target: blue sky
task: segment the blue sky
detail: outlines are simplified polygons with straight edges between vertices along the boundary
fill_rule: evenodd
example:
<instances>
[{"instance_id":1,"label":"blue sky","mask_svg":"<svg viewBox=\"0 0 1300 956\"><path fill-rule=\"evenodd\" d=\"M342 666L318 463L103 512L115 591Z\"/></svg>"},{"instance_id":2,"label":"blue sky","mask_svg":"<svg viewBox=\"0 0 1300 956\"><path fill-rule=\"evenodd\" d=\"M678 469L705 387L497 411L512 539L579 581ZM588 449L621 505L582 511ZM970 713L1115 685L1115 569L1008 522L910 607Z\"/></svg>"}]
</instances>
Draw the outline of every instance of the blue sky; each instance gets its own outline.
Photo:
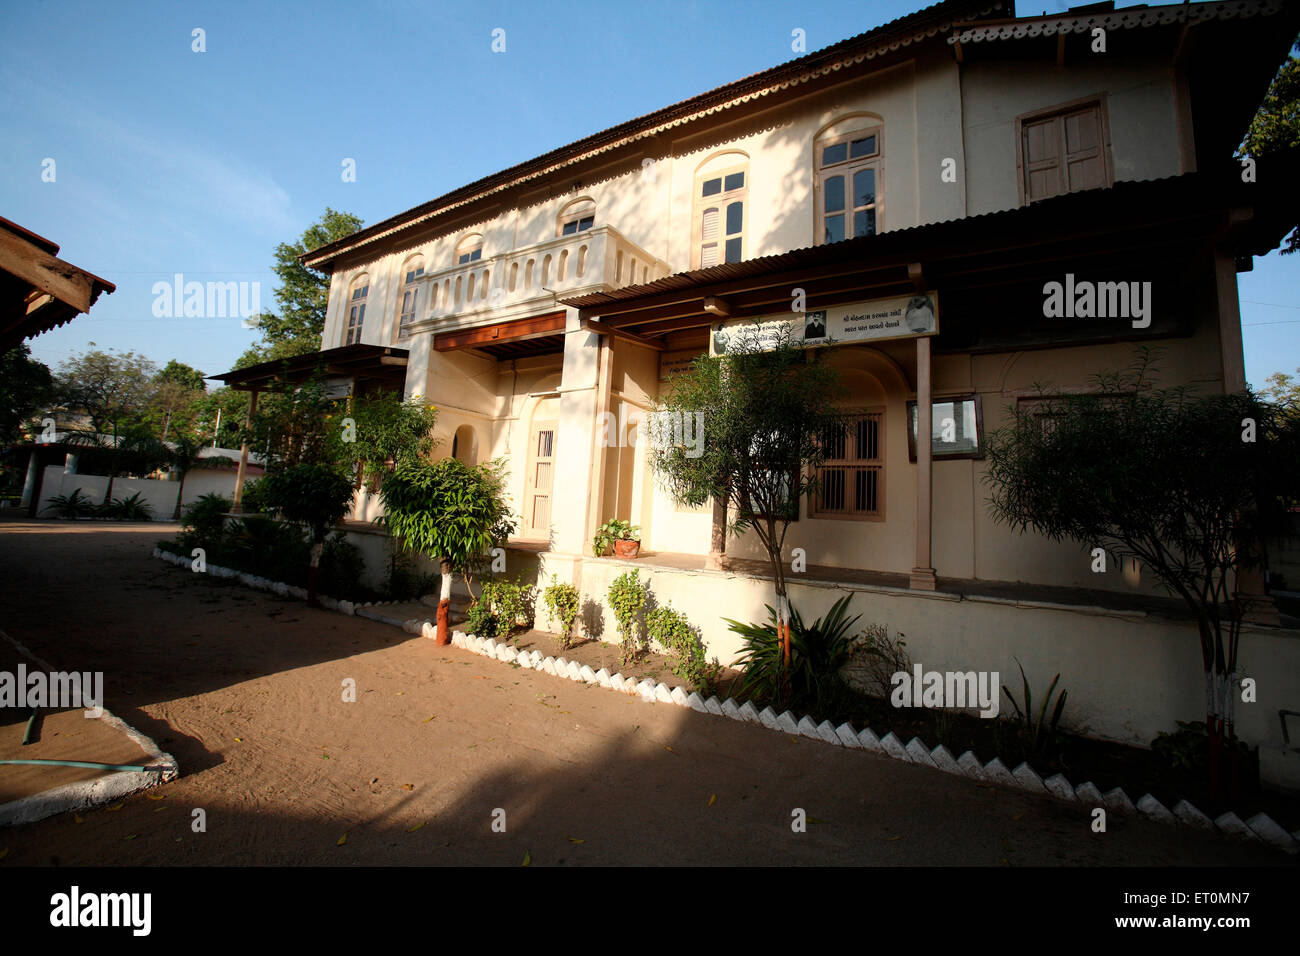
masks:
<instances>
[{"instance_id":1,"label":"blue sky","mask_svg":"<svg viewBox=\"0 0 1300 956\"><path fill-rule=\"evenodd\" d=\"M71 324L30 341L35 356L53 367L90 344L143 353L161 365L174 357L209 374L226 370L255 337L235 319L154 318L152 286L181 272L187 281L259 281L263 308L273 309L271 262L276 243L294 239L330 205L374 223L480 177L644 113L792 58L790 31L804 28L810 51L916 10L925 0L702 3L665 0L652 4L557 2L446 4L396 0L358 2L24 2L7 1L0 33L0 214L60 243L62 257L117 284L118 290ZM1271 254L1240 278L1248 379L1259 387L1270 372L1300 367L1300 257ZM1059 0L1020 3L1021 15L1064 9ZM340 174L344 158L356 159L356 182L344 183ZM491 52L493 29L506 30L506 53ZM194 28L206 32L206 53L191 51ZM42 161L55 159L55 182L41 182Z\"/></svg>"}]
</instances>

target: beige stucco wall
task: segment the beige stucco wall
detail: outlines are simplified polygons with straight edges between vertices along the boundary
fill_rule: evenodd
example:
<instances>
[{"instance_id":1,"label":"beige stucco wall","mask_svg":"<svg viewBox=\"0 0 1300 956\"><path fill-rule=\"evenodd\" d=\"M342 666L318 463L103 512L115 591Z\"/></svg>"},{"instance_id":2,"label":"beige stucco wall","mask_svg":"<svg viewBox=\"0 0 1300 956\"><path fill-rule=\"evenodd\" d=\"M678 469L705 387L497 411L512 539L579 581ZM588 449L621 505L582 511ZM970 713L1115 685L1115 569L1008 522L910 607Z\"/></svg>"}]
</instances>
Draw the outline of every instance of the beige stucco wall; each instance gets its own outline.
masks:
<instances>
[{"instance_id":1,"label":"beige stucco wall","mask_svg":"<svg viewBox=\"0 0 1300 956\"><path fill-rule=\"evenodd\" d=\"M1019 659L1035 693L1042 695L1055 674L1061 674L1060 687L1069 693L1064 722L1071 728L1090 735L1132 744L1148 745L1158 732L1176 730L1174 720L1204 720L1204 694L1195 624L1150 616L985 598L963 599L941 593L839 585L796 579L790 582L790 599L808 622L823 615L836 600L852 592L852 613L862 615L859 625L886 624L894 638L902 634L911 660L929 670L998 671L1001 682L1020 697ZM576 569L584 606L604 611L593 629L604 642L618 643L617 626L605 599L610 583L619 575L638 566L658 605L671 604L700 627L710 655L729 665L743 646L722 620L763 621L772 598L769 581L719 572L673 570L608 559L583 559ZM1276 702L1300 698L1300 631L1246 626L1243 630L1240 649L1241 673L1260 682L1259 703L1237 705L1238 734L1249 743L1282 744L1276 718ZM555 567L566 581L576 573L571 562L559 562L543 555L543 581ZM539 626L550 625L539 602Z\"/></svg>"},{"instance_id":2,"label":"beige stucco wall","mask_svg":"<svg viewBox=\"0 0 1300 956\"><path fill-rule=\"evenodd\" d=\"M1071 61L1060 67L1039 62L979 62L967 64L961 73L962 121L966 149L967 215L977 215L1020 205L1016 161L1016 117L1105 92L1115 181L1142 180L1177 175L1185 171L1180 154L1175 105L1177 85L1171 68L1158 62L1117 66L1099 56L1096 60Z\"/></svg>"}]
</instances>

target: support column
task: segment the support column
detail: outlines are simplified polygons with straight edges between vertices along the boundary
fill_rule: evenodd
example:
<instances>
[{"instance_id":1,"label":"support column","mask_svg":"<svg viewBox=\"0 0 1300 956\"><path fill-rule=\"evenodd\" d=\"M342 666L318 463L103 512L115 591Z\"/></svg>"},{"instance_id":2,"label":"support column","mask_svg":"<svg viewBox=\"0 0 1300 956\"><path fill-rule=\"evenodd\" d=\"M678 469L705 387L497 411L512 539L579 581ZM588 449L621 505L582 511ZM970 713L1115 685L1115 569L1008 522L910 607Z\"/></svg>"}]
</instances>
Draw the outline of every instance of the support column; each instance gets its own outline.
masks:
<instances>
[{"instance_id":1,"label":"support column","mask_svg":"<svg viewBox=\"0 0 1300 956\"><path fill-rule=\"evenodd\" d=\"M1241 392L1245 389L1244 350L1242 336L1235 259L1231 252L1216 250L1215 259L1222 374L1225 393ZM1235 596L1242 606L1243 620L1252 623L1280 627L1280 616L1274 600L1268 593L1263 571L1259 568L1237 568Z\"/></svg>"},{"instance_id":2,"label":"support column","mask_svg":"<svg viewBox=\"0 0 1300 956\"><path fill-rule=\"evenodd\" d=\"M32 447L29 457L29 461L20 501L20 508L28 508L36 491L37 480L40 467L39 463L40 457L35 447Z\"/></svg>"},{"instance_id":3,"label":"support column","mask_svg":"<svg viewBox=\"0 0 1300 956\"><path fill-rule=\"evenodd\" d=\"M570 309L567 323L560 395L560 405L553 489L551 551L575 555L588 555L594 528L602 522L604 469L603 416L608 408L612 355L606 336L600 336L581 327L576 310Z\"/></svg>"},{"instance_id":4,"label":"support column","mask_svg":"<svg viewBox=\"0 0 1300 956\"><path fill-rule=\"evenodd\" d=\"M932 415L931 342L929 337L922 336L916 339L917 395L917 429L916 444L917 474L915 540L915 565L911 571L909 584L911 589L936 590L936 578L931 555L932 529Z\"/></svg>"},{"instance_id":5,"label":"support column","mask_svg":"<svg viewBox=\"0 0 1300 956\"><path fill-rule=\"evenodd\" d=\"M252 419L255 413L259 394L258 390L251 390L248 408L246 413L244 435L241 444L241 452L233 497L232 513L242 514L242 499L249 453L249 447L247 439Z\"/></svg>"}]
</instances>

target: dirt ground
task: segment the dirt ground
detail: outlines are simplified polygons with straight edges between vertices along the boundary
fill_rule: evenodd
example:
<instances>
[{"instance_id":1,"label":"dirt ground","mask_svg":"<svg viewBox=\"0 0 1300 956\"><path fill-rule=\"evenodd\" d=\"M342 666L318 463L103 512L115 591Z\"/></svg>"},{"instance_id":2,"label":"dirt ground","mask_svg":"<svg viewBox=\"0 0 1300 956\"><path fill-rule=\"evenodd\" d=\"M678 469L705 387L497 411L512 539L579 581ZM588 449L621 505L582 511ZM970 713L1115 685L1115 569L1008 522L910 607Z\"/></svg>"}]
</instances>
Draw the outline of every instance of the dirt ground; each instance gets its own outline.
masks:
<instances>
[{"instance_id":1,"label":"dirt ground","mask_svg":"<svg viewBox=\"0 0 1300 956\"><path fill-rule=\"evenodd\" d=\"M0 520L0 626L58 669L104 670L106 705L177 758L180 779L111 807L0 831L0 867L55 864L312 864L323 865L534 864L1162 865L1169 864L1289 865L1295 862L1277 852L1112 814L1106 834L1091 833L1087 810L666 705L658 705L474 656L379 623L320 610L165 564L149 556L155 541L172 533L172 526ZM791 829L797 809L810 821L804 833ZM355 703L343 698L355 681Z\"/></svg>"}]
</instances>

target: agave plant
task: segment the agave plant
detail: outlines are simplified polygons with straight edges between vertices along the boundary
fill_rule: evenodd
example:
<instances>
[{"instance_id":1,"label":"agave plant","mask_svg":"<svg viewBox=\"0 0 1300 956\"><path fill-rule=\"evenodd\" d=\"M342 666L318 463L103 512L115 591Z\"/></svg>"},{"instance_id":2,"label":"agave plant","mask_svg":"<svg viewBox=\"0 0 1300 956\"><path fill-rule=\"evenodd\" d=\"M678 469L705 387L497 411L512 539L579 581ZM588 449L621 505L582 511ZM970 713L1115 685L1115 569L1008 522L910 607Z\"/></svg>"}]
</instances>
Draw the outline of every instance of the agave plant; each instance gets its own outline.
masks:
<instances>
[{"instance_id":1,"label":"agave plant","mask_svg":"<svg viewBox=\"0 0 1300 956\"><path fill-rule=\"evenodd\" d=\"M104 516L119 520L134 521L147 521L152 520L152 510L149 504L143 500L141 492L137 492L127 497L113 500L110 504L101 508Z\"/></svg>"},{"instance_id":2,"label":"agave plant","mask_svg":"<svg viewBox=\"0 0 1300 956\"><path fill-rule=\"evenodd\" d=\"M1060 691L1049 722L1046 718L1047 710L1061 674L1056 674L1048 688L1037 714L1033 712L1031 690L1022 664L1016 659L1022 678L1024 709L1005 686L1001 688L1013 705L1029 757L1042 757L1056 738L1058 725L1068 696L1065 690Z\"/></svg>"},{"instance_id":3,"label":"agave plant","mask_svg":"<svg viewBox=\"0 0 1300 956\"><path fill-rule=\"evenodd\" d=\"M63 495L53 496L47 499L46 511L54 511L60 518L76 518L90 515L95 512L95 506L88 497L82 494L80 489L74 489L71 495Z\"/></svg>"},{"instance_id":4,"label":"agave plant","mask_svg":"<svg viewBox=\"0 0 1300 956\"><path fill-rule=\"evenodd\" d=\"M853 646L853 629L861 615L847 616L852 595L847 595L836 602L824 617L806 626L797 610L791 605L789 615L791 655L789 669L783 667L783 647L778 626L776 609L767 605L769 622L765 624L743 624L726 618L730 630L744 637L745 645L741 655L734 663L745 670L738 689L741 695L779 701L782 705L805 707L820 711L832 704L844 690L838 673L849 659Z\"/></svg>"}]
</instances>

